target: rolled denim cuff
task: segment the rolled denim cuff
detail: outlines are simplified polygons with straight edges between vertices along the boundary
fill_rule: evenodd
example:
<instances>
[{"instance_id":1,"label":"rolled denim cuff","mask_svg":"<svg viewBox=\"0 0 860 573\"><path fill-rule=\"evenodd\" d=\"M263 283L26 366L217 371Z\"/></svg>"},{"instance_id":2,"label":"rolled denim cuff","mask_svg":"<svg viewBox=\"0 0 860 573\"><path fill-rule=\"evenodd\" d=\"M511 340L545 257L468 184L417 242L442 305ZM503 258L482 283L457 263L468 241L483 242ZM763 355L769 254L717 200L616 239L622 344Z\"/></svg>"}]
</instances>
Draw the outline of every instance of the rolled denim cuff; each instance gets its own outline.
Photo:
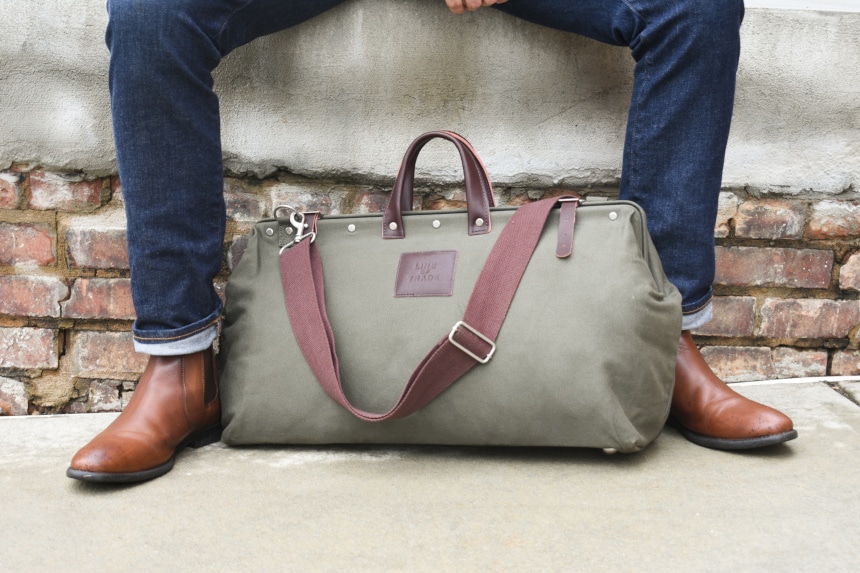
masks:
<instances>
[{"instance_id":1,"label":"rolled denim cuff","mask_svg":"<svg viewBox=\"0 0 860 573\"><path fill-rule=\"evenodd\" d=\"M690 314L684 314L682 318L682 330L694 330L708 323L713 317L713 307L712 302L708 302L705 307Z\"/></svg>"},{"instance_id":2,"label":"rolled denim cuff","mask_svg":"<svg viewBox=\"0 0 860 573\"><path fill-rule=\"evenodd\" d=\"M134 345L135 351L140 353L159 356L172 356L189 354L207 349L212 345L217 335L217 325L213 325L189 337L178 340L166 342L151 342L147 343L134 339Z\"/></svg>"},{"instance_id":3,"label":"rolled denim cuff","mask_svg":"<svg viewBox=\"0 0 860 573\"><path fill-rule=\"evenodd\" d=\"M159 356L171 356L188 354L204 350L212 345L218 334L221 311L221 304L219 308L204 319L182 328L171 330L139 330L133 325L134 348L136 352Z\"/></svg>"}]
</instances>

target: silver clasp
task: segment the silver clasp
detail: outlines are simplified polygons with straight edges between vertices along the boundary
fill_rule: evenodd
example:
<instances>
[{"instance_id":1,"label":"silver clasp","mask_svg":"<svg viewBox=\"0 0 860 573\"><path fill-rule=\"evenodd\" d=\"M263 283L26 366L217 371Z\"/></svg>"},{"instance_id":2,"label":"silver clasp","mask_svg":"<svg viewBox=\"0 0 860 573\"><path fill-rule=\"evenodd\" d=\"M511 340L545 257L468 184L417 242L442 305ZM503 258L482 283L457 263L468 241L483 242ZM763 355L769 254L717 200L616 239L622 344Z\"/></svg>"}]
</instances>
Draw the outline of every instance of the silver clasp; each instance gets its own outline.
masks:
<instances>
[{"instance_id":1,"label":"silver clasp","mask_svg":"<svg viewBox=\"0 0 860 573\"><path fill-rule=\"evenodd\" d=\"M290 206L286 205L280 205L274 209L274 216L278 219L278 212L283 209L289 212L289 221L291 228L287 227L286 231L289 236L295 233L295 237L292 242L286 244L281 247L279 254L292 245L297 244L306 238L310 238L312 244L316 238L316 230L309 230L309 225L306 221L306 214L301 212ZM318 212L309 212L309 214L318 214Z\"/></svg>"},{"instance_id":2,"label":"silver clasp","mask_svg":"<svg viewBox=\"0 0 860 573\"><path fill-rule=\"evenodd\" d=\"M312 244L316 240L316 232L312 231L304 232L309 228L309 224L305 222L305 214L297 211L293 211L290 216L290 223L296 230L296 236L293 242L296 244L300 242L309 236Z\"/></svg>"}]
</instances>

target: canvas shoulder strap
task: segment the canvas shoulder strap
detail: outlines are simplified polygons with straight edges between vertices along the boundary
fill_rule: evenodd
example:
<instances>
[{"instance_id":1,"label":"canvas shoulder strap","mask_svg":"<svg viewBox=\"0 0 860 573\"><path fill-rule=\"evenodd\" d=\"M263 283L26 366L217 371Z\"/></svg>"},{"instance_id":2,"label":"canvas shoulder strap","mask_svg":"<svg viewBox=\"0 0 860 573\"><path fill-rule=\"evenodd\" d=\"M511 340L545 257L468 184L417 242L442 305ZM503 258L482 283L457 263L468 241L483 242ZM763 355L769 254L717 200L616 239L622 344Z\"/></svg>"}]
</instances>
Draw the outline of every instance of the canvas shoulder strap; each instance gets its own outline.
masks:
<instances>
[{"instance_id":1,"label":"canvas shoulder strap","mask_svg":"<svg viewBox=\"0 0 860 573\"><path fill-rule=\"evenodd\" d=\"M345 396L341 381L333 331L326 312L322 263L317 245L309 239L281 251L280 266L285 302L295 337L305 358L325 392L358 418L371 422L403 418L419 410L477 364L487 362L495 351L495 343L520 282L535 249L550 211L561 198L550 198L520 207L504 228L489 255L474 287L462 320L455 324L450 333L439 341L414 370L395 405L386 413L370 413L354 407ZM576 201L563 204L566 211L576 208Z\"/></svg>"}]
</instances>

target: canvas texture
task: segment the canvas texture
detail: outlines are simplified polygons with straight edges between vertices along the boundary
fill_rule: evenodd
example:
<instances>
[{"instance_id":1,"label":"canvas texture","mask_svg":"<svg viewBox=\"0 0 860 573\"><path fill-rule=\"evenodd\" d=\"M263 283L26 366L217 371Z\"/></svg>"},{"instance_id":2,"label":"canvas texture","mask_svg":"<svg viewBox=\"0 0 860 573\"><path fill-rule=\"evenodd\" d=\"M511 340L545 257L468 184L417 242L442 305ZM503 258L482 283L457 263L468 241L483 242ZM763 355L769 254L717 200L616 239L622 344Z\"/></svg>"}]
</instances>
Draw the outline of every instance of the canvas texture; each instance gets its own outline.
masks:
<instances>
[{"instance_id":1,"label":"canvas texture","mask_svg":"<svg viewBox=\"0 0 860 573\"><path fill-rule=\"evenodd\" d=\"M660 433L668 415L674 380L674 364L681 324L680 295L665 276L648 234L642 209L630 202L583 203L578 209L571 257L556 257L560 209L552 210L496 341L497 349L489 363L476 366L421 410L403 419L372 423L355 418L321 389L296 342L284 301L278 254L286 220L268 219L255 224L247 250L229 282L221 352L224 441L229 444L330 444L365 443L592 447L631 452L643 448ZM473 287L496 238L513 214L514 208L492 208L492 233L468 236L465 211L404 212L405 237L394 241L381 239L381 215L330 216L319 219L316 241L324 267L326 305L334 334L345 393L354 405L366 411L385 412L394 404L410 374L430 349L461 319ZM403 254L443 253L456 264L441 275L445 287L427 296L397 296L403 289ZM436 270L425 262L423 270L431 274Z\"/></svg>"}]
</instances>

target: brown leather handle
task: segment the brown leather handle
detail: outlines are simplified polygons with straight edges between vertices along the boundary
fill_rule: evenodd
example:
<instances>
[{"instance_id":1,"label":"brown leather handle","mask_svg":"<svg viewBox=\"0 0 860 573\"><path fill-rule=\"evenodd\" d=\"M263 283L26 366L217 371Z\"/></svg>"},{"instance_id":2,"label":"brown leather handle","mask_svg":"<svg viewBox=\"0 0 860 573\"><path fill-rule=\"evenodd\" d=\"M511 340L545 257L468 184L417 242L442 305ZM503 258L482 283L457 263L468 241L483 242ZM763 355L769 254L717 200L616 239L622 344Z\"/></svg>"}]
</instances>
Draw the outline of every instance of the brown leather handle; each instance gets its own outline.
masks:
<instances>
[{"instance_id":1,"label":"brown leather handle","mask_svg":"<svg viewBox=\"0 0 860 573\"><path fill-rule=\"evenodd\" d=\"M421 135L410 144L402 161L388 205L383 215L383 238L388 239L405 238L405 232L402 216L402 211L412 211L412 205L415 167L418 155L423 147L431 140L437 138L445 139L453 143L460 154L464 172L468 214L468 234L472 235L489 233L491 229L490 208L495 202L491 183L485 167L472 146L465 138L453 132L447 131L433 131Z\"/></svg>"}]
</instances>

